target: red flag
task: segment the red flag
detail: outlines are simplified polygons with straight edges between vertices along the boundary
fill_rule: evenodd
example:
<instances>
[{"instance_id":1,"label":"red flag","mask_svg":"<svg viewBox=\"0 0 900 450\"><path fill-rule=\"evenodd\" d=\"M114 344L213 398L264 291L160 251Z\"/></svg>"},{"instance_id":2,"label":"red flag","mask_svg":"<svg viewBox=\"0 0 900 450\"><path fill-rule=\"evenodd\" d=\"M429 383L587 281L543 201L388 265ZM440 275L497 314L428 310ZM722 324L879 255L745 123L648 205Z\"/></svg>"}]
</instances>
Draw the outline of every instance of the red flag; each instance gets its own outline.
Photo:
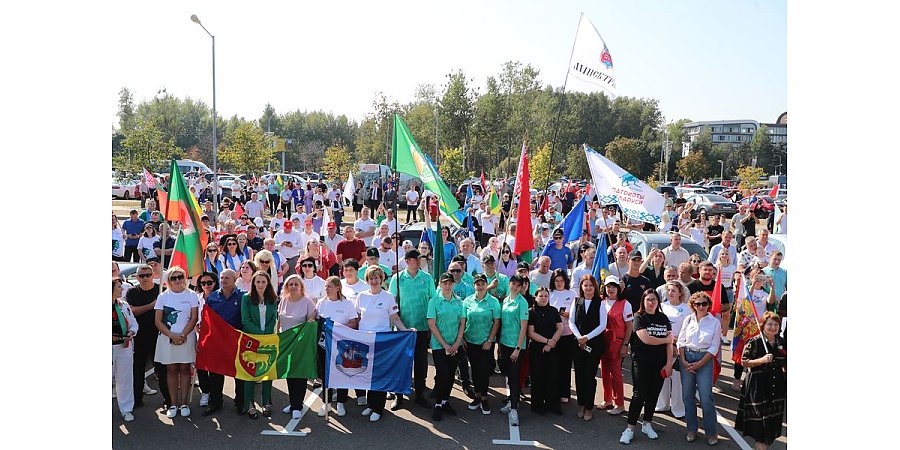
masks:
<instances>
[{"instance_id":1,"label":"red flag","mask_svg":"<svg viewBox=\"0 0 900 450\"><path fill-rule=\"evenodd\" d=\"M240 203L241 202L235 202L234 211L236 214L239 219L245 212Z\"/></svg>"},{"instance_id":2,"label":"red flag","mask_svg":"<svg viewBox=\"0 0 900 450\"><path fill-rule=\"evenodd\" d=\"M156 191L159 201L158 210L161 211L168 211L168 193L160 187Z\"/></svg>"},{"instance_id":3,"label":"red flag","mask_svg":"<svg viewBox=\"0 0 900 450\"><path fill-rule=\"evenodd\" d=\"M547 211L548 207L548 202L549 192L548 192L544 194L542 202L539 208L538 215L542 215Z\"/></svg>"},{"instance_id":4,"label":"red flag","mask_svg":"<svg viewBox=\"0 0 900 450\"><path fill-rule=\"evenodd\" d=\"M774 199L777 195L779 189L779 185L777 183L768 194L769 197Z\"/></svg>"},{"instance_id":5,"label":"red flag","mask_svg":"<svg viewBox=\"0 0 900 450\"><path fill-rule=\"evenodd\" d=\"M515 189L519 194L519 205L517 211L517 225L513 252L517 255L521 255L525 252L533 250L534 246L533 232L531 218L531 205L528 160L527 149L524 143L523 144L517 176L517 184Z\"/></svg>"},{"instance_id":6,"label":"red flag","mask_svg":"<svg viewBox=\"0 0 900 450\"><path fill-rule=\"evenodd\" d=\"M715 316L721 314L722 302L721 303L722 291L722 286L721 282L722 270L718 270L717 275L715 281L714 289L712 293L712 303L710 307L709 313Z\"/></svg>"},{"instance_id":7,"label":"red flag","mask_svg":"<svg viewBox=\"0 0 900 450\"><path fill-rule=\"evenodd\" d=\"M484 174L482 169L481 174L481 183L483 190L483 192L487 193L487 186L486 184Z\"/></svg>"}]
</instances>

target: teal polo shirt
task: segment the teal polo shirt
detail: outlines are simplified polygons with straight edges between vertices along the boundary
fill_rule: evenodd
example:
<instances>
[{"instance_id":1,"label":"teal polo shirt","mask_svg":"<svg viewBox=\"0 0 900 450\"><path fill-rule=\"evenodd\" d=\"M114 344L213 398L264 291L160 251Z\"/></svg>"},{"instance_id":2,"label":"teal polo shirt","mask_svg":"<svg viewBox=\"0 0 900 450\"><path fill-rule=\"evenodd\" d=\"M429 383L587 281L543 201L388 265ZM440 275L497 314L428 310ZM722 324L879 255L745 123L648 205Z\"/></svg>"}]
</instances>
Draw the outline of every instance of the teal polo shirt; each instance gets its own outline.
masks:
<instances>
[{"instance_id":1,"label":"teal polo shirt","mask_svg":"<svg viewBox=\"0 0 900 450\"><path fill-rule=\"evenodd\" d=\"M367 263L359 267L357 275L359 279L365 280L365 272L370 265ZM391 278L391 270L389 267L382 264L377 264L384 272L386 281Z\"/></svg>"},{"instance_id":2,"label":"teal polo shirt","mask_svg":"<svg viewBox=\"0 0 900 450\"><path fill-rule=\"evenodd\" d=\"M459 332L460 321L466 318L461 301L453 294L449 300L438 294L430 298L427 307L426 319L435 319L435 325L446 343L451 346L457 339ZM432 333L430 344L432 350L440 350L444 348Z\"/></svg>"},{"instance_id":3,"label":"teal polo shirt","mask_svg":"<svg viewBox=\"0 0 900 450\"><path fill-rule=\"evenodd\" d=\"M407 270L403 270L398 274L391 277L388 291L398 298L398 277L399 279L399 296L398 305L400 310L399 315L405 326L415 328L420 331L428 330L426 315L428 304L433 295L434 283L432 276L421 270L417 272L415 277L411 276Z\"/></svg>"},{"instance_id":4,"label":"teal polo shirt","mask_svg":"<svg viewBox=\"0 0 900 450\"><path fill-rule=\"evenodd\" d=\"M499 342L503 345L508 347L515 348L518 344L518 338L522 326L521 321L527 321L529 317L528 310L528 303L520 293L514 298L505 300L501 307L501 328ZM527 337L521 347L522 350L526 349L527 341Z\"/></svg>"},{"instance_id":5,"label":"teal polo shirt","mask_svg":"<svg viewBox=\"0 0 900 450\"><path fill-rule=\"evenodd\" d=\"M509 293L509 277L496 271L493 277L485 275L487 276L487 283L491 284L495 279L498 280L498 286L493 290L489 292L499 300L504 299Z\"/></svg>"},{"instance_id":6,"label":"teal polo shirt","mask_svg":"<svg viewBox=\"0 0 900 450\"><path fill-rule=\"evenodd\" d=\"M501 310L500 303L497 298L487 293L484 299L478 300L475 294L472 294L463 301L463 306L465 311L466 321L464 336L466 342L478 345L482 345L488 339L495 320L501 319Z\"/></svg>"}]
</instances>

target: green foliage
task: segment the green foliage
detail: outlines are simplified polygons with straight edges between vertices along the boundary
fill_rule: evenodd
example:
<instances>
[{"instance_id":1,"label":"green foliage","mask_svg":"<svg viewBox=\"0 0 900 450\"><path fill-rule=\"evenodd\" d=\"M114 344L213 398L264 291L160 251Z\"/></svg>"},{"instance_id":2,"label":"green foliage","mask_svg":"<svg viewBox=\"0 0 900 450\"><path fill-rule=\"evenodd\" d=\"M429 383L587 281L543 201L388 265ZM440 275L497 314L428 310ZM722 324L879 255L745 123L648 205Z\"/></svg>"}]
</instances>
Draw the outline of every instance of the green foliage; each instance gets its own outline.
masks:
<instances>
[{"instance_id":1,"label":"green foliage","mask_svg":"<svg viewBox=\"0 0 900 450\"><path fill-rule=\"evenodd\" d=\"M155 122L138 117L129 133L121 143L122 151L117 155L113 154L113 164L115 168L129 174L135 175L140 173L144 167L152 171L162 171L172 158L179 159L184 155L184 151L175 145L173 137L166 137L165 133Z\"/></svg>"},{"instance_id":2,"label":"green foliage","mask_svg":"<svg viewBox=\"0 0 900 450\"><path fill-rule=\"evenodd\" d=\"M760 167L748 166L737 168L737 177L739 178L740 182L738 186L741 189L755 189L760 187L765 183L759 181L760 177L764 176L765 174L764 170Z\"/></svg>"},{"instance_id":3,"label":"green foliage","mask_svg":"<svg viewBox=\"0 0 900 450\"><path fill-rule=\"evenodd\" d=\"M705 177L709 174L711 169L703 150L696 150L692 149L688 156L680 160L676 165L676 174L682 178L690 181L699 180Z\"/></svg>"},{"instance_id":4,"label":"green foliage","mask_svg":"<svg viewBox=\"0 0 900 450\"><path fill-rule=\"evenodd\" d=\"M605 156L625 170L639 178L644 178L649 174L652 169L653 159L649 158L647 152L647 143L643 140L628 138L618 137L605 146Z\"/></svg>"},{"instance_id":5,"label":"green foliage","mask_svg":"<svg viewBox=\"0 0 900 450\"><path fill-rule=\"evenodd\" d=\"M549 142L533 151L529 161L530 183L532 188L540 189L544 189L550 184L551 180L555 181L560 175L555 169L550 169L550 156L551 151Z\"/></svg>"},{"instance_id":6,"label":"green foliage","mask_svg":"<svg viewBox=\"0 0 900 450\"><path fill-rule=\"evenodd\" d=\"M441 158L441 162L439 166L439 171L446 184L459 185L467 178L473 175L471 172L466 172L463 168L463 162L465 158L462 147L456 147L454 148L444 148L440 150Z\"/></svg>"},{"instance_id":7,"label":"green foliage","mask_svg":"<svg viewBox=\"0 0 900 450\"><path fill-rule=\"evenodd\" d=\"M254 124L249 122L241 123L226 135L226 139L218 154L221 166L230 171L245 174L258 174L266 171L270 163L274 161L274 151L272 138L266 137L261 129Z\"/></svg>"},{"instance_id":8,"label":"green foliage","mask_svg":"<svg viewBox=\"0 0 900 450\"><path fill-rule=\"evenodd\" d=\"M344 145L341 144L332 146L325 150L325 158L322 169L326 178L330 180L335 180L344 179L353 167L350 153Z\"/></svg>"},{"instance_id":9,"label":"green foliage","mask_svg":"<svg viewBox=\"0 0 900 450\"><path fill-rule=\"evenodd\" d=\"M774 156L774 147L770 139L768 132L768 127L761 125L754 134L751 140L750 145L751 152L755 159L755 165L764 168L771 168L776 164Z\"/></svg>"}]
</instances>

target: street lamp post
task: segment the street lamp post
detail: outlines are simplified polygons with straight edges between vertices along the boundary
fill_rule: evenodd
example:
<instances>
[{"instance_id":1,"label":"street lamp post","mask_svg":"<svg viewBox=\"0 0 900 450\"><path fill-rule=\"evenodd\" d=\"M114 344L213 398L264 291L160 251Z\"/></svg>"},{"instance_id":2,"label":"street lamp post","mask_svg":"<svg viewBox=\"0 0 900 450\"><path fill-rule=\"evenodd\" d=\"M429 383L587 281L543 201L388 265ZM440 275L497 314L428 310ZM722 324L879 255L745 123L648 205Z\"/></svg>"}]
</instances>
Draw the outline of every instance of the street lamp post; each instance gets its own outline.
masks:
<instances>
[{"instance_id":1,"label":"street lamp post","mask_svg":"<svg viewBox=\"0 0 900 450\"><path fill-rule=\"evenodd\" d=\"M774 155L778 158L779 162L779 163L775 168L775 174L776 176L780 174L778 172L778 168L779 168L783 166L782 162L782 158L781 155L778 154Z\"/></svg>"},{"instance_id":2,"label":"street lamp post","mask_svg":"<svg viewBox=\"0 0 900 450\"><path fill-rule=\"evenodd\" d=\"M202 24L198 16L194 14L191 17L191 21L201 26L204 30L212 39L212 86L213 90L212 105L212 119L213 129L212 136L213 158L213 185L214 211L218 215L219 207L219 202L218 193L219 189L217 159L217 142L216 105L215 82L215 38Z\"/></svg>"},{"instance_id":3,"label":"street lamp post","mask_svg":"<svg viewBox=\"0 0 900 450\"><path fill-rule=\"evenodd\" d=\"M723 160L718 160L718 161L720 164L720 182L723 181L724 181L724 164Z\"/></svg>"}]
</instances>

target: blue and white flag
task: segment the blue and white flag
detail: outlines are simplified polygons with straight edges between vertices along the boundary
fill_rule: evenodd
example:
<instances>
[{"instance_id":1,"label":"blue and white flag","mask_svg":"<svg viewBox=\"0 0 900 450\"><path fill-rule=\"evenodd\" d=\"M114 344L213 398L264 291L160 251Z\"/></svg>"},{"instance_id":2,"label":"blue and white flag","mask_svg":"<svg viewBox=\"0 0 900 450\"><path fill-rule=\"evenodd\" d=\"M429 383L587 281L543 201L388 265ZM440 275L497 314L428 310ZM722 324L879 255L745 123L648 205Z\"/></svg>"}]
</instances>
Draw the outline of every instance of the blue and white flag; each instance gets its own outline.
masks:
<instances>
[{"instance_id":1,"label":"blue and white flag","mask_svg":"<svg viewBox=\"0 0 900 450\"><path fill-rule=\"evenodd\" d=\"M627 217L634 220L659 225L665 204L664 196L599 153L585 144L584 149L598 198L602 205L617 204Z\"/></svg>"},{"instance_id":2,"label":"blue and white flag","mask_svg":"<svg viewBox=\"0 0 900 450\"><path fill-rule=\"evenodd\" d=\"M585 201L586 197L584 195L579 201L565 217L563 221L556 227L557 229L561 228L563 231L564 239L564 243L567 243L578 240L585 234L584 226L585 222Z\"/></svg>"},{"instance_id":3,"label":"blue and white flag","mask_svg":"<svg viewBox=\"0 0 900 450\"><path fill-rule=\"evenodd\" d=\"M596 250L594 262L592 266L592 274L597 281L601 284L605 279L606 274L607 276L609 261L608 263L607 248L606 233L600 233L600 238Z\"/></svg>"},{"instance_id":4,"label":"blue and white flag","mask_svg":"<svg viewBox=\"0 0 900 450\"><path fill-rule=\"evenodd\" d=\"M413 358L416 334L408 331L374 332L359 331L327 320L324 327L325 367L325 387L332 388L358 389L409 394L411 390Z\"/></svg>"}]
</instances>

